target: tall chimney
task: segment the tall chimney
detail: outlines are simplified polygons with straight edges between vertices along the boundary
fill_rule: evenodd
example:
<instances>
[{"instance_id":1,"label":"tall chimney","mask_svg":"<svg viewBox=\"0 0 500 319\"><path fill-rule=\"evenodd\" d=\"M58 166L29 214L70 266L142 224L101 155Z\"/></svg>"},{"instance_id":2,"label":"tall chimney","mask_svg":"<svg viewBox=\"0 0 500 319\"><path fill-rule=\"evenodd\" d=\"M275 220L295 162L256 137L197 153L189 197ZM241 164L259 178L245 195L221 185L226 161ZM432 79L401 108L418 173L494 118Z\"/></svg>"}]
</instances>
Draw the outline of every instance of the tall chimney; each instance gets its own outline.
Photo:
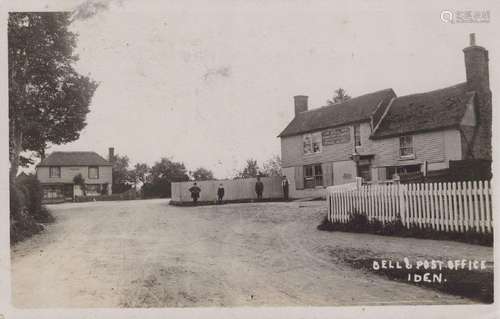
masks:
<instances>
[{"instance_id":1,"label":"tall chimney","mask_svg":"<svg viewBox=\"0 0 500 319\"><path fill-rule=\"evenodd\" d=\"M114 156L114 147L109 147L108 154L108 161L112 162L111 161L113 160Z\"/></svg>"},{"instance_id":2,"label":"tall chimney","mask_svg":"<svg viewBox=\"0 0 500 319\"><path fill-rule=\"evenodd\" d=\"M476 45L476 40L475 35L476 34L472 33L469 35L470 39L470 46L463 49L465 61L466 75L467 83L469 90L485 92L490 91L489 82L488 51L483 47Z\"/></svg>"},{"instance_id":3,"label":"tall chimney","mask_svg":"<svg viewBox=\"0 0 500 319\"><path fill-rule=\"evenodd\" d=\"M296 95L298 96L294 96L295 114L296 117L299 113L300 113L304 112L308 110L308 96L302 95Z\"/></svg>"}]
</instances>

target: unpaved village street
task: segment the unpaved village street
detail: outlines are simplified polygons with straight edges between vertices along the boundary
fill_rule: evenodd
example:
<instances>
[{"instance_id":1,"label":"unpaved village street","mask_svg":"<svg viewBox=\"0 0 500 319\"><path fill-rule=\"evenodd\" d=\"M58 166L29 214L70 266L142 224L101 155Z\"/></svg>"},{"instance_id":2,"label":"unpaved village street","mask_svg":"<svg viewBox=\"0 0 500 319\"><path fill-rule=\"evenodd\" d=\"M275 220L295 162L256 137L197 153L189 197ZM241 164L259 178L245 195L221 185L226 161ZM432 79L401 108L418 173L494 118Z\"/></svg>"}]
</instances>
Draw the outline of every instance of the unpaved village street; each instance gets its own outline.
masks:
<instances>
[{"instance_id":1,"label":"unpaved village street","mask_svg":"<svg viewBox=\"0 0 500 319\"><path fill-rule=\"evenodd\" d=\"M57 219L43 233L14 246L12 250L12 286L14 306L22 308L44 307L187 307L210 306L302 306L458 303L469 303L474 301L431 290L389 280L384 277L354 269L342 262L342 254L364 253L384 257L464 258L493 260L491 248L447 241L437 241L334 232L317 231L316 227L326 213L324 202L259 203L196 207L176 207L168 205L168 200L137 200L139 201L72 203L48 206Z\"/></svg>"}]
</instances>

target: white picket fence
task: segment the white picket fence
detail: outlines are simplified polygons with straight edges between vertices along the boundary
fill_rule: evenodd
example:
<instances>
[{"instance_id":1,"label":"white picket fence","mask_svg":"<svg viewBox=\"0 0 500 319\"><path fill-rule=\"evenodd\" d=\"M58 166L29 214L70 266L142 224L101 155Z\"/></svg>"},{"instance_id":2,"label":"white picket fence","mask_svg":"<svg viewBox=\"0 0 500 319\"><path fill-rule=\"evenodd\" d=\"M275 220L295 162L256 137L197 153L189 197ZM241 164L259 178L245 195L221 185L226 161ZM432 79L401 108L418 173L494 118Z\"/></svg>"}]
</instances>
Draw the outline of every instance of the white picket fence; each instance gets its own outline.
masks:
<instances>
[{"instance_id":1,"label":"white picket fence","mask_svg":"<svg viewBox=\"0 0 500 319\"><path fill-rule=\"evenodd\" d=\"M455 231L462 232L472 230L478 232L491 232L493 227L491 184L487 181L473 182L435 183L410 184L404 185L395 184L383 185L365 185L343 190L333 189L328 188L327 199L329 206L328 219L332 222L347 223L351 214L355 212L366 214L369 220L377 219L384 224L395 220L399 217L405 226L416 225L421 228L427 226L439 231Z\"/></svg>"}]
</instances>

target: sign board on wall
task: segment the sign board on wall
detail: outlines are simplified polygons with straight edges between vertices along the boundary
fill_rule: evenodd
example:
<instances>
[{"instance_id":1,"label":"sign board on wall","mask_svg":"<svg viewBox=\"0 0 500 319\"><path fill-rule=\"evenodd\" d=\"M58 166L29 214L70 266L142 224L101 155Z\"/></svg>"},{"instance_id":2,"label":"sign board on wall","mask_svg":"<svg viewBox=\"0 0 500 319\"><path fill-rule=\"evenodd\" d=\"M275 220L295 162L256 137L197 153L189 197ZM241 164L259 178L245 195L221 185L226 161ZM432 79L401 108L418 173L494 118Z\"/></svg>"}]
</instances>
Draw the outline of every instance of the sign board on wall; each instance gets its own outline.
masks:
<instances>
[{"instance_id":1,"label":"sign board on wall","mask_svg":"<svg viewBox=\"0 0 500 319\"><path fill-rule=\"evenodd\" d=\"M322 132L322 144L324 145L328 145L341 144L348 143L350 140L350 128L349 126L346 126L342 127L334 128L323 131Z\"/></svg>"}]
</instances>

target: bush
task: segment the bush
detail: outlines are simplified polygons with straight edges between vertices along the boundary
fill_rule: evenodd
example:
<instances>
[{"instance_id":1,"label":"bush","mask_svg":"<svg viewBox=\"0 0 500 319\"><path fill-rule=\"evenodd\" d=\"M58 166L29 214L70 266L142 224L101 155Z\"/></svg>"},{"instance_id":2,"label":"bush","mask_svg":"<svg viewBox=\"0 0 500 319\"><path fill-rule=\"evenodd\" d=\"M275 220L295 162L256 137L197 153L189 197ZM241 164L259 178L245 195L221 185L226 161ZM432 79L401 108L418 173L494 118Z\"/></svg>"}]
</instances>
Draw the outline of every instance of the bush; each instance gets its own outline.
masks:
<instances>
[{"instance_id":1,"label":"bush","mask_svg":"<svg viewBox=\"0 0 500 319\"><path fill-rule=\"evenodd\" d=\"M13 183L10 183L10 235L11 245L43 230L43 226L36 222L35 218L29 214L26 202L26 197L21 189Z\"/></svg>"},{"instance_id":2,"label":"bush","mask_svg":"<svg viewBox=\"0 0 500 319\"><path fill-rule=\"evenodd\" d=\"M21 175L13 182L11 182L9 187L10 193L10 232L11 244L15 243L31 236L39 232L44 229L43 223L53 222L54 218L50 213L42 204L43 193L41 185L35 175Z\"/></svg>"},{"instance_id":3,"label":"bush","mask_svg":"<svg viewBox=\"0 0 500 319\"><path fill-rule=\"evenodd\" d=\"M26 207L30 215L35 218L36 222L44 223L53 222L53 217L42 204L43 194L42 187L36 176L32 175L28 175L18 179L17 184L22 191L24 195L25 199Z\"/></svg>"}]
</instances>

